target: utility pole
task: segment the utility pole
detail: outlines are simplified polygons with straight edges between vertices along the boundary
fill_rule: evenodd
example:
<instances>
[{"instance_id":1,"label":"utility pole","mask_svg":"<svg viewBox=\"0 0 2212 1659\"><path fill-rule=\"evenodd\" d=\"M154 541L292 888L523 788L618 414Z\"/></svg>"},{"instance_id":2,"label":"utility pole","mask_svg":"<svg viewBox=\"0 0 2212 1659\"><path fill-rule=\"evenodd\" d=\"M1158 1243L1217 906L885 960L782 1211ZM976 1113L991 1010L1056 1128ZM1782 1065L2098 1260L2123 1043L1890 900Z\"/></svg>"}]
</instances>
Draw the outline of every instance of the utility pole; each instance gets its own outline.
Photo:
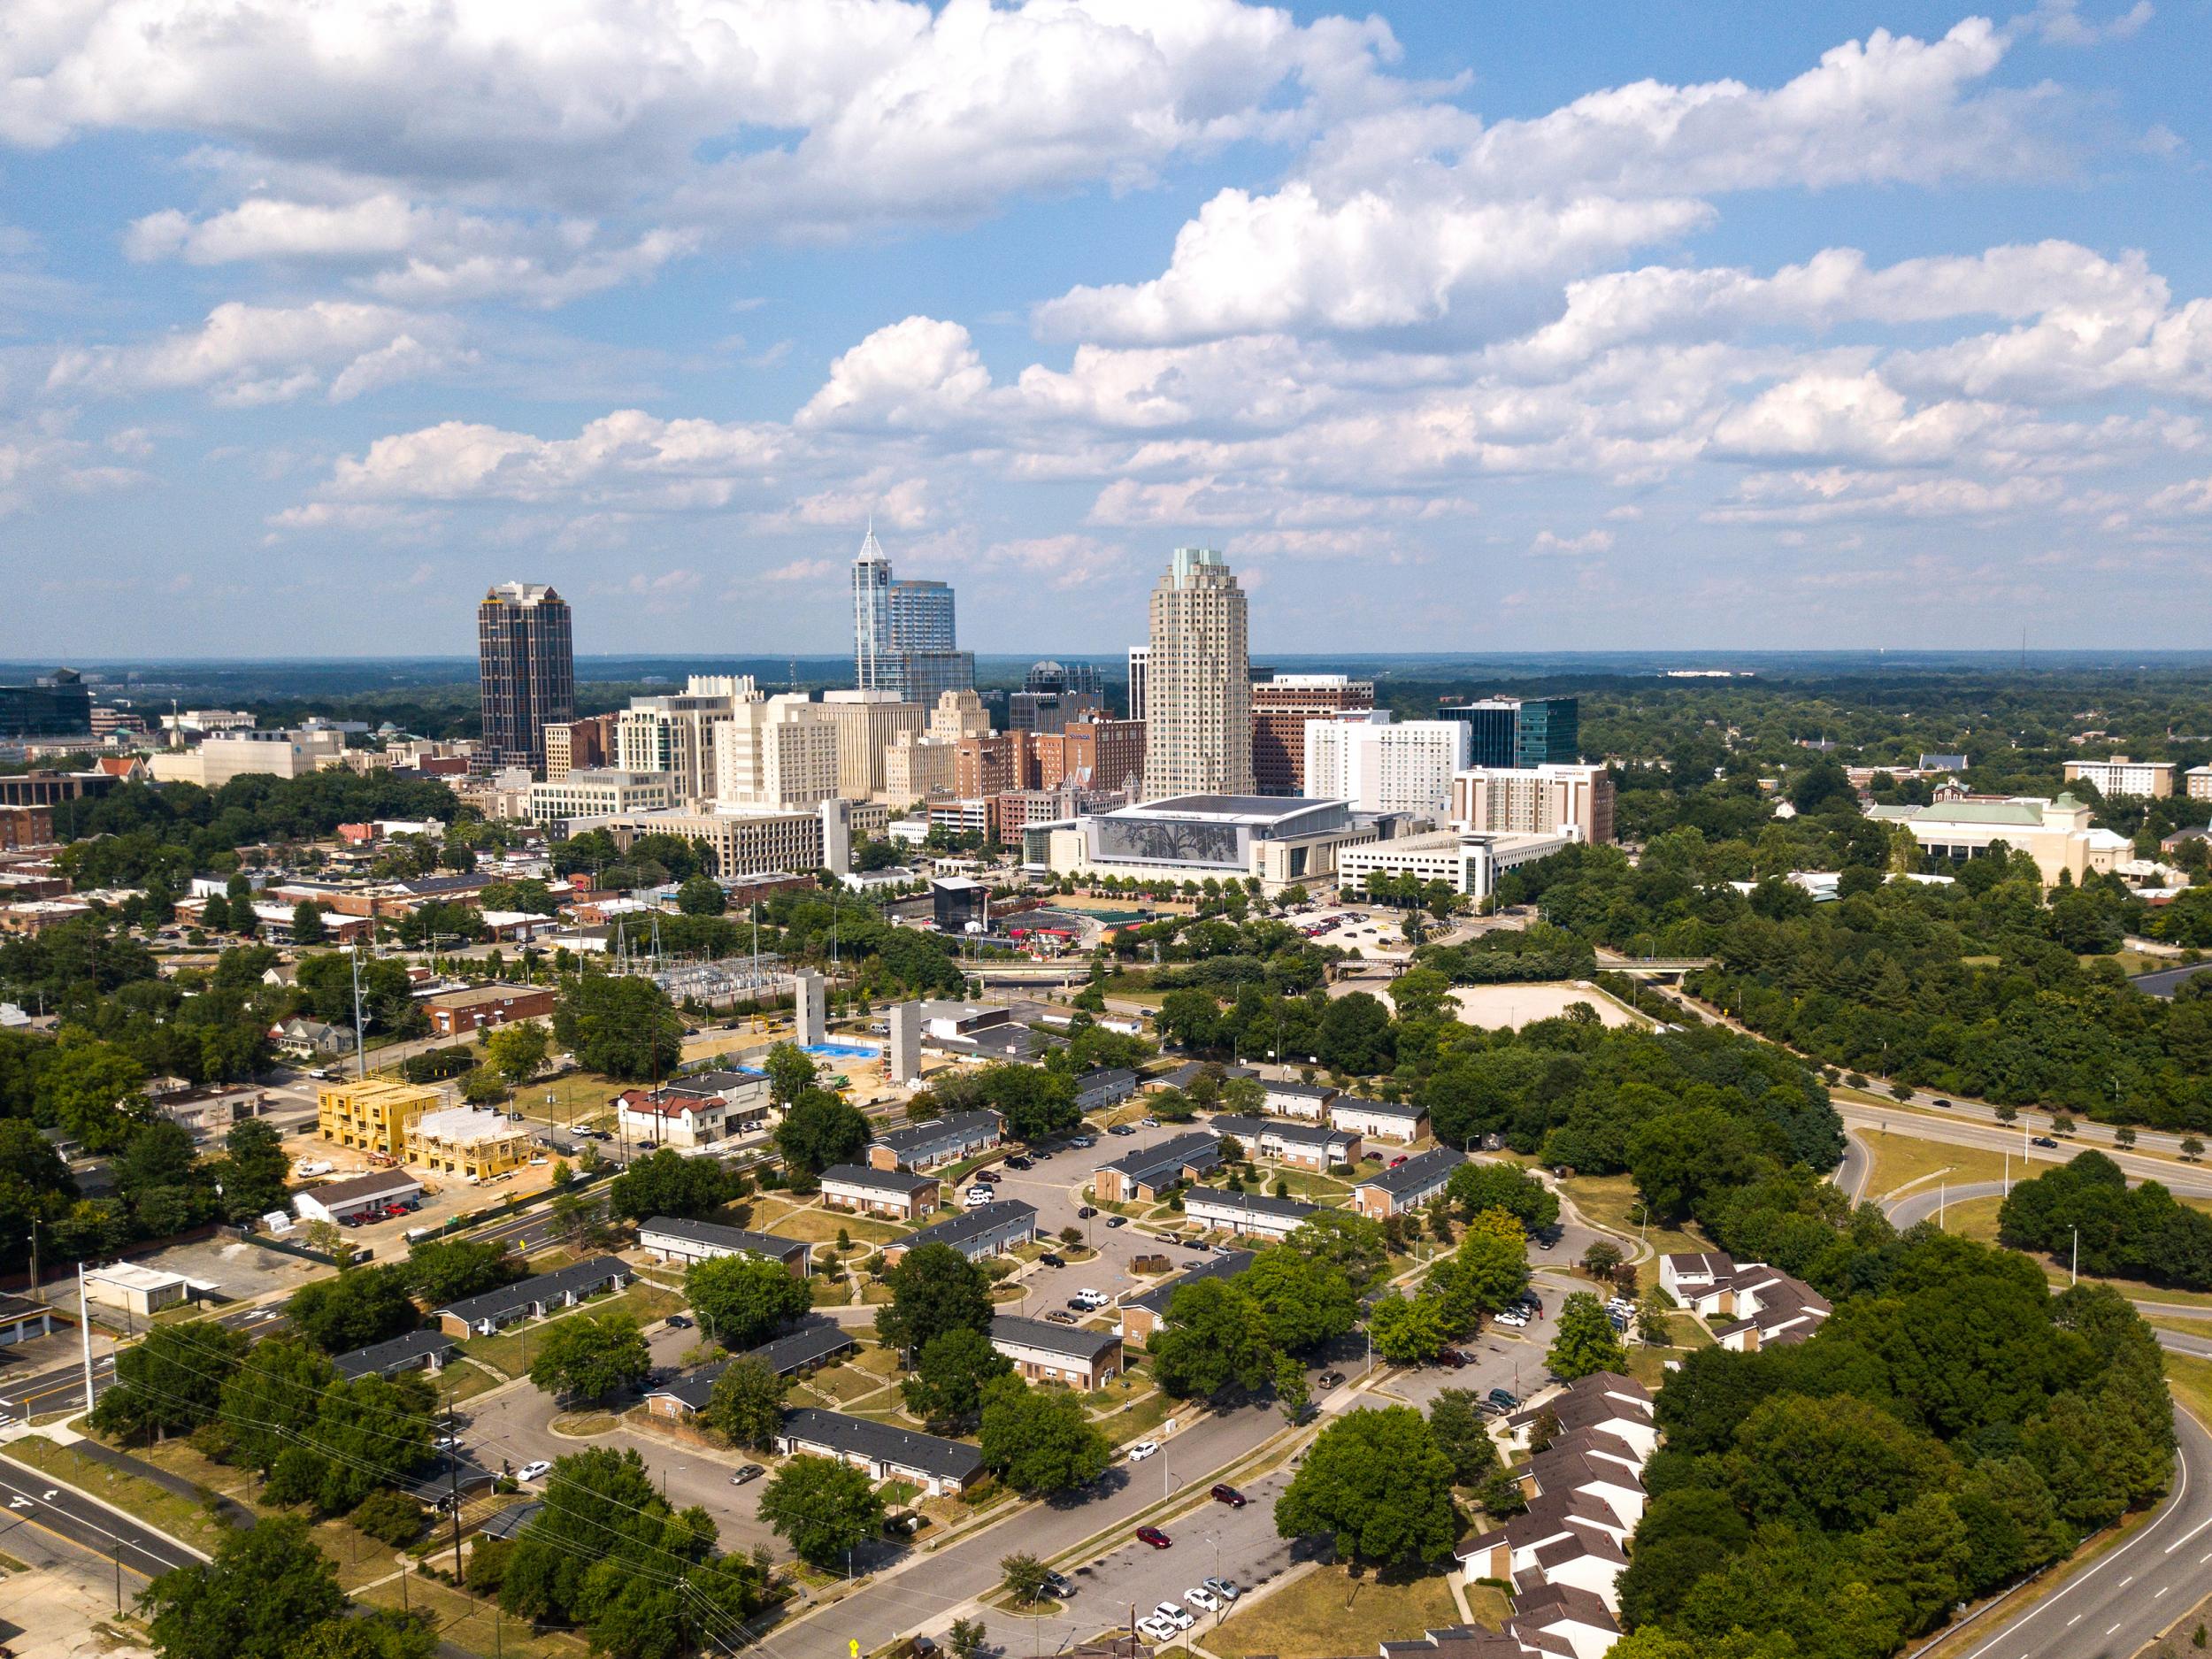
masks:
<instances>
[{"instance_id":1,"label":"utility pole","mask_svg":"<svg viewBox=\"0 0 2212 1659\"><path fill-rule=\"evenodd\" d=\"M2077 1225L2070 1229L2072 1244L2070 1271L2070 1285L2077 1285L2078 1281L2078 1228Z\"/></svg>"},{"instance_id":2,"label":"utility pole","mask_svg":"<svg viewBox=\"0 0 2212 1659\"><path fill-rule=\"evenodd\" d=\"M458 1498L458 1448L451 1393L449 1389L446 1415L446 1435L449 1443L446 1449L449 1475L449 1500L451 1508L456 1578L460 1578L462 1571L460 1507Z\"/></svg>"},{"instance_id":3,"label":"utility pole","mask_svg":"<svg viewBox=\"0 0 2212 1659\"><path fill-rule=\"evenodd\" d=\"M351 969L355 1032L356 1038L357 1082L365 1078L365 1045L362 997L359 972L359 952L357 943L349 952Z\"/></svg>"},{"instance_id":4,"label":"utility pole","mask_svg":"<svg viewBox=\"0 0 2212 1659\"><path fill-rule=\"evenodd\" d=\"M79 1317L81 1343L83 1382L86 1410L89 1411L95 1403L91 1351L89 1342L89 1325L88 1302L85 1293L82 1264L81 1260L77 1265L80 1308Z\"/></svg>"}]
</instances>

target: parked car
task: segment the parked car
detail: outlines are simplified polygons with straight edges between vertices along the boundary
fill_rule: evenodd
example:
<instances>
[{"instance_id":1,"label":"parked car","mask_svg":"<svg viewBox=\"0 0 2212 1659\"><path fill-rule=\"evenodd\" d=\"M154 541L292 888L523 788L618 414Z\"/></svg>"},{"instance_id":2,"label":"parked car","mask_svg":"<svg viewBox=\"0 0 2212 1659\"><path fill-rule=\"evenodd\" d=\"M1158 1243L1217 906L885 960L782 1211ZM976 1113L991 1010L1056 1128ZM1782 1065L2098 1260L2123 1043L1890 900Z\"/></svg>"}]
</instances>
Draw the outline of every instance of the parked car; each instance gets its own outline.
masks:
<instances>
[{"instance_id":1,"label":"parked car","mask_svg":"<svg viewBox=\"0 0 2212 1659\"><path fill-rule=\"evenodd\" d=\"M1171 1546L1170 1536L1157 1527L1147 1525L1137 1528L1133 1536L1140 1541L1156 1549L1165 1549Z\"/></svg>"},{"instance_id":2,"label":"parked car","mask_svg":"<svg viewBox=\"0 0 2212 1659\"><path fill-rule=\"evenodd\" d=\"M1125 1124L1111 1125L1107 1133L1115 1136L1132 1136L1137 1132L1133 1126Z\"/></svg>"},{"instance_id":3,"label":"parked car","mask_svg":"<svg viewBox=\"0 0 2212 1659\"><path fill-rule=\"evenodd\" d=\"M1108 1218L1106 1225L1110 1229L1122 1227L1127 1225L1127 1217L1120 1215L1115 1215Z\"/></svg>"},{"instance_id":4,"label":"parked car","mask_svg":"<svg viewBox=\"0 0 2212 1659\"><path fill-rule=\"evenodd\" d=\"M1436 1356L1436 1363L1448 1368L1455 1369L1463 1367L1468 1362L1465 1355L1456 1348L1448 1347L1440 1349Z\"/></svg>"},{"instance_id":5,"label":"parked car","mask_svg":"<svg viewBox=\"0 0 2212 1659\"><path fill-rule=\"evenodd\" d=\"M1056 1268L1065 1266L1065 1260L1056 1253L1048 1251L1041 1253L1038 1260L1041 1265Z\"/></svg>"},{"instance_id":6,"label":"parked car","mask_svg":"<svg viewBox=\"0 0 2212 1659\"><path fill-rule=\"evenodd\" d=\"M1056 1309L1046 1311L1044 1317L1047 1321L1064 1325L1072 1326L1078 1325L1079 1321L1075 1315L1064 1309Z\"/></svg>"},{"instance_id":7,"label":"parked car","mask_svg":"<svg viewBox=\"0 0 2212 1659\"><path fill-rule=\"evenodd\" d=\"M1141 1126L1148 1128L1160 1126L1160 1120L1152 1116L1147 1116L1140 1120Z\"/></svg>"},{"instance_id":8,"label":"parked car","mask_svg":"<svg viewBox=\"0 0 2212 1659\"><path fill-rule=\"evenodd\" d=\"M1245 1507L1248 1500L1233 1486L1225 1483L1217 1483L1211 1486L1210 1494L1212 1499L1237 1509Z\"/></svg>"},{"instance_id":9,"label":"parked car","mask_svg":"<svg viewBox=\"0 0 2212 1659\"><path fill-rule=\"evenodd\" d=\"M749 1463L740 1467L732 1476L731 1484L741 1486L759 1479L766 1472L764 1465Z\"/></svg>"},{"instance_id":10,"label":"parked car","mask_svg":"<svg viewBox=\"0 0 2212 1659\"><path fill-rule=\"evenodd\" d=\"M1099 1213L1095 1206L1087 1204L1079 1206L1076 1213L1079 1219L1088 1219Z\"/></svg>"},{"instance_id":11,"label":"parked car","mask_svg":"<svg viewBox=\"0 0 2212 1659\"><path fill-rule=\"evenodd\" d=\"M1503 1409L1514 1409L1521 1403L1518 1396L1509 1390L1501 1386L1493 1388L1486 1397Z\"/></svg>"},{"instance_id":12,"label":"parked car","mask_svg":"<svg viewBox=\"0 0 2212 1659\"><path fill-rule=\"evenodd\" d=\"M1195 1617L1175 1603L1164 1601L1155 1608L1154 1615L1172 1625L1177 1631L1188 1630L1195 1624Z\"/></svg>"},{"instance_id":13,"label":"parked car","mask_svg":"<svg viewBox=\"0 0 2212 1659\"><path fill-rule=\"evenodd\" d=\"M1136 1622L1136 1630L1156 1648L1173 1644L1178 1634L1172 1624L1154 1615L1148 1615Z\"/></svg>"},{"instance_id":14,"label":"parked car","mask_svg":"<svg viewBox=\"0 0 2212 1659\"><path fill-rule=\"evenodd\" d=\"M1202 1586L1190 1587L1184 1594L1185 1601L1202 1611L1211 1613L1219 1611L1222 1605L1220 1599Z\"/></svg>"},{"instance_id":15,"label":"parked car","mask_svg":"<svg viewBox=\"0 0 2212 1659\"><path fill-rule=\"evenodd\" d=\"M1158 1453L1161 1448L1158 1442L1148 1440L1133 1443L1127 1449L1127 1460L1131 1463L1143 1461Z\"/></svg>"},{"instance_id":16,"label":"parked car","mask_svg":"<svg viewBox=\"0 0 2212 1659\"><path fill-rule=\"evenodd\" d=\"M1071 1598L1076 1594L1078 1587L1072 1580L1056 1571L1047 1572L1044 1581L1044 1587L1047 1593L1054 1598L1064 1601Z\"/></svg>"},{"instance_id":17,"label":"parked car","mask_svg":"<svg viewBox=\"0 0 2212 1659\"><path fill-rule=\"evenodd\" d=\"M1205 1578L1202 1582L1202 1586L1225 1601L1235 1601L1239 1597L1241 1592L1232 1578L1216 1576Z\"/></svg>"},{"instance_id":18,"label":"parked car","mask_svg":"<svg viewBox=\"0 0 2212 1659\"><path fill-rule=\"evenodd\" d=\"M1332 1389L1342 1386L1345 1380L1345 1375L1339 1371L1330 1370L1320 1373L1317 1379L1319 1385L1324 1390Z\"/></svg>"},{"instance_id":19,"label":"parked car","mask_svg":"<svg viewBox=\"0 0 2212 1659\"><path fill-rule=\"evenodd\" d=\"M1010 1169L1018 1170L1026 1170L1033 1167L1033 1160L1029 1157L1020 1155L1011 1155L1006 1160L1006 1166Z\"/></svg>"},{"instance_id":20,"label":"parked car","mask_svg":"<svg viewBox=\"0 0 2212 1659\"><path fill-rule=\"evenodd\" d=\"M1070 1305L1089 1310L1102 1309L1110 1304L1110 1298L1095 1288L1087 1286L1079 1289L1070 1299Z\"/></svg>"},{"instance_id":21,"label":"parked car","mask_svg":"<svg viewBox=\"0 0 2212 1659\"><path fill-rule=\"evenodd\" d=\"M996 1194L989 1186L973 1186L967 1189L964 1196L964 1204L968 1208L979 1208L996 1202Z\"/></svg>"},{"instance_id":22,"label":"parked car","mask_svg":"<svg viewBox=\"0 0 2212 1659\"><path fill-rule=\"evenodd\" d=\"M524 1482L537 1480L549 1472L552 1466L549 1461L538 1460L526 1463L517 1472L517 1479Z\"/></svg>"},{"instance_id":23,"label":"parked car","mask_svg":"<svg viewBox=\"0 0 2212 1659\"><path fill-rule=\"evenodd\" d=\"M666 1327L673 1329L690 1329L694 1327L694 1321L684 1314L678 1313L668 1316L664 1321Z\"/></svg>"}]
</instances>

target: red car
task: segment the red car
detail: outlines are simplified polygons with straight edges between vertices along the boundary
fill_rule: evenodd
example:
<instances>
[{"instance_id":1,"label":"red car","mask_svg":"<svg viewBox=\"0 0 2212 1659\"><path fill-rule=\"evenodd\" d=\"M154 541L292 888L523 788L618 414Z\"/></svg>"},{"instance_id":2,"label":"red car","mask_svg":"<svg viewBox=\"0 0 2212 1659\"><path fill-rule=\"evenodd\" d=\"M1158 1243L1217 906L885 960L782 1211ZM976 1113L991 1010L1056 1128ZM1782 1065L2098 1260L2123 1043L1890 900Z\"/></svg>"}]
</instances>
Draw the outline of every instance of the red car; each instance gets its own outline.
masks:
<instances>
[{"instance_id":1,"label":"red car","mask_svg":"<svg viewBox=\"0 0 2212 1659\"><path fill-rule=\"evenodd\" d=\"M1238 1509L1247 1506L1248 1499L1233 1486L1224 1482L1213 1486L1210 1490L1210 1497L1214 1500Z\"/></svg>"},{"instance_id":2,"label":"red car","mask_svg":"<svg viewBox=\"0 0 2212 1659\"><path fill-rule=\"evenodd\" d=\"M1171 1541L1168 1535L1158 1528L1151 1525L1143 1525L1136 1529L1135 1536L1138 1540L1156 1549L1170 1548Z\"/></svg>"}]
</instances>

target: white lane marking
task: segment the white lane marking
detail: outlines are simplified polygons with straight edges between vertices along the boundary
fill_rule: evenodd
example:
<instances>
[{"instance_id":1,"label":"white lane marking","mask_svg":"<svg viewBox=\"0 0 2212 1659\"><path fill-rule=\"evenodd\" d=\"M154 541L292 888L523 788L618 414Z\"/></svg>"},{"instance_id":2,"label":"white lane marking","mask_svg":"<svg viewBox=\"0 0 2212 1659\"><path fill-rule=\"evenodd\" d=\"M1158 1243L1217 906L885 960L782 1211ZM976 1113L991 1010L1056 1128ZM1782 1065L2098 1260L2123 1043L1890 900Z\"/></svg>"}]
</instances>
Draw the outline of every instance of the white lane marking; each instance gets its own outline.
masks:
<instances>
[{"instance_id":1,"label":"white lane marking","mask_svg":"<svg viewBox=\"0 0 2212 1659\"><path fill-rule=\"evenodd\" d=\"M2122 1579L2116 1587L2124 1587L2134 1581L2135 1575L2131 1574L2126 1578Z\"/></svg>"},{"instance_id":2,"label":"white lane marking","mask_svg":"<svg viewBox=\"0 0 2212 1659\"><path fill-rule=\"evenodd\" d=\"M2173 1544L2169 1546L2164 1553L2170 1555L2183 1545L2192 1540L2208 1527L2212 1527L2212 1518L2208 1518L2190 1530Z\"/></svg>"},{"instance_id":3,"label":"white lane marking","mask_svg":"<svg viewBox=\"0 0 2212 1659\"><path fill-rule=\"evenodd\" d=\"M2154 1594L2154 1601L2162 1596L2171 1586L2168 1586L2162 1587Z\"/></svg>"}]
</instances>

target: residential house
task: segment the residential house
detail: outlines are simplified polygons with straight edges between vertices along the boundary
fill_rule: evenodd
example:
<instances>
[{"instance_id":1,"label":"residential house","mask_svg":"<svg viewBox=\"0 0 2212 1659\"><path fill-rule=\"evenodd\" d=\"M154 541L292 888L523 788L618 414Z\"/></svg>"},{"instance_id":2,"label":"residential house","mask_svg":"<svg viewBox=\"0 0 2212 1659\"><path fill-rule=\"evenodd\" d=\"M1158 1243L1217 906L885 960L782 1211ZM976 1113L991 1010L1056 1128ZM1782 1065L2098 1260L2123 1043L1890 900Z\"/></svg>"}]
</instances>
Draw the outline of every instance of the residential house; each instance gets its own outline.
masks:
<instances>
[{"instance_id":1,"label":"residential house","mask_svg":"<svg viewBox=\"0 0 2212 1659\"><path fill-rule=\"evenodd\" d=\"M1266 1081L1265 1110L1270 1114L1316 1121L1323 1120L1330 1103L1340 1092L1329 1085L1271 1079Z\"/></svg>"},{"instance_id":2,"label":"residential house","mask_svg":"<svg viewBox=\"0 0 2212 1659\"><path fill-rule=\"evenodd\" d=\"M1203 1076L1210 1075L1219 1083L1242 1078L1255 1078L1258 1075L1255 1068L1240 1065L1225 1065L1216 1062L1190 1061L1178 1065L1165 1072L1144 1079L1140 1086L1142 1092L1151 1094L1177 1090L1186 1092Z\"/></svg>"},{"instance_id":3,"label":"residential house","mask_svg":"<svg viewBox=\"0 0 2212 1659\"><path fill-rule=\"evenodd\" d=\"M918 1221L936 1208L939 1184L934 1177L845 1164L823 1171L818 1182L825 1206L906 1221Z\"/></svg>"},{"instance_id":4,"label":"residential house","mask_svg":"<svg viewBox=\"0 0 2212 1659\"><path fill-rule=\"evenodd\" d=\"M388 1378L412 1370L440 1371L458 1348L454 1337L443 1332L420 1329L392 1340L336 1356L331 1362L340 1379L349 1381L371 1375Z\"/></svg>"},{"instance_id":5,"label":"residential house","mask_svg":"<svg viewBox=\"0 0 2212 1659\"><path fill-rule=\"evenodd\" d=\"M1414 1212L1443 1192L1451 1174L1465 1159L1463 1153L1454 1148L1440 1147L1404 1160L1360 1181L1354 1189L1353 1208L1378 1221L1394 1215Z\"/></svg>"},{"instance_id":6,"label":"residential house","mask_svg":"<svg viewBox=\"0 0 2212 1659\"><path fill-rule=\"evenodd\" d=\"M1340 1094L1330 1102L1328 1121L1339 1129L1348 1131L1370 1139L1409 1144L1428 1135L1430 1127L1426 1109Z\"/></svg>"},{"instance_id":7,"label":"residential house","mask_svg":"<svg viewBox=\"0 0 2212 1659\"><path fill-rule=\"evenodd\" d=\"M1013 1363L1017 1371L1028 1382L1057 1384L1094 1392L1118 1376L1123 1365L1123 1344L1118 1333L1087 1329L1007 1314L996 1314L993 1319L990 1335L993 1348Z\"/></svg>"},{"instance_id":8,"label":"residential house","mask_svg":"<svg viewBox=\"0 0 2212 1659\"><path fill-rule=\"evenodd\" d=\"M907 1251L934 1242L956 1248L971 1262L1005 1253L1035 1239L1037 1210L1023 1201L1005 1200L962 1211L884 1247L882 1253L887 1266L895 1266Z\"/></svg>"},{"instance_id":9,"label":"residential house","mask_svg":"<svg viewBox=\"0 0 2212 1659\"><path fill-rule=\"evenodd\" d=\"M779 1448L787 1455L801 1454L831 1457L863 1469L875 1480L902 1479L916 1485L933 1496L956 1495L981 1474L981 1453L972 1445L836 1412L803 1408L787 1413L779 1435Z\"/></svg>"},{"instance_id":10,"label":"residential house","mask_svg":"<svg viewBox=\"0 0 2212 1659\"><path fill-rule=\"evenodd\" d=\"M867 1152L869 1165L879 1170L925 1171L963 1160L1001 1145L1005 1120L1000 1112L986 1110L926 1121L880 1134L871 1144Z\"/></svg>"},{"instance_id":11,"label":"residential house","mask_svg":"<svg viewBox=\"0 0 2212 1659\"><path fill-rule=\"evenodd\" d=\"M1186 1219L1209 1229L1275 1240L1283 1239L1318 1210L1320 1206L1256 1193L1232 1193L1196 1187L1185 1195Z\"/></svg>"},{"instance_id":12,"label":"residential house","mask_svg":"<svg viewBox=\"0 0 2212 1659\"><path fill-rule=\"evenodd\" d=\"M1095 1169L1091 1184L1094 1198L1102 1202L1149 1202L1179 1181L1194 1180L1218 1166L1221 1160L1217 1136L1204 1130L1180 1133L1154 1146L1135 1150Z\"/></svg>"},{"instance_id":13,"label":"residential house","mask_svg":"<svg viewBox=\"0 0 2212 1659\"><path fill-rule=\"evenodd\" d=\"M1137 1074L1128 1068L1096 1068L1076 1078L1076 1102L1079 1111L1085 1113L1105 1109L1119 1103L1135 1092L1138 1080Z\"/></svg>"},{"instance_id":14,"label":"residential house","mask_svg":"<svg viewBox=\"0 0 2212 1659\"><path fill-rule=\"evenodd\" d=\"M780 1263L795 1277L804 1277L810 1269L811 1246L806 1241L695 1219L656 1216L639 1225L639 1247L662 1262L685 1263L732 1256Z\"/></svg>"},{"instance_id":15,"label":"residential house","mask_svg":"<svg viewBox=\"0 0 2212 1659\"><path fill-rule=\"evenodd\" d=\"M510 1325L543 1317L603 1292L618 1289L629 1283L633 1270L618 1257L601 1256L458 1301L435 1311L442 1328L457 1338L489 1334Z\"/></svg>"},{"instance_id":16,"label":"residential house","mask_svg":"<svg viewBox=\"0 0 2212 1659\"><path fill-rule=\"evenodd\" d=\"M281 1052L302 1059L350 1055L356 1047L355 1034L350 1027L333 1025L295 1016L272 1028L270 1037Z\"/></svg>"},{"instance_id":17,"label":"residential house","mask_svg":"<svg viewBox=\"0 0 2212 1659\"><path fill-rule=\"evenodd\" d=\"M1243 1146L1247 1154L1314 1172L1325 1172L1333 1164L1352 1164L1360 1157L1360 1133L1325 1125L1248 1116L1217 1114L1209 1125L1216 1134L1234 1139Z\"/></svg>"}]
</instances>

